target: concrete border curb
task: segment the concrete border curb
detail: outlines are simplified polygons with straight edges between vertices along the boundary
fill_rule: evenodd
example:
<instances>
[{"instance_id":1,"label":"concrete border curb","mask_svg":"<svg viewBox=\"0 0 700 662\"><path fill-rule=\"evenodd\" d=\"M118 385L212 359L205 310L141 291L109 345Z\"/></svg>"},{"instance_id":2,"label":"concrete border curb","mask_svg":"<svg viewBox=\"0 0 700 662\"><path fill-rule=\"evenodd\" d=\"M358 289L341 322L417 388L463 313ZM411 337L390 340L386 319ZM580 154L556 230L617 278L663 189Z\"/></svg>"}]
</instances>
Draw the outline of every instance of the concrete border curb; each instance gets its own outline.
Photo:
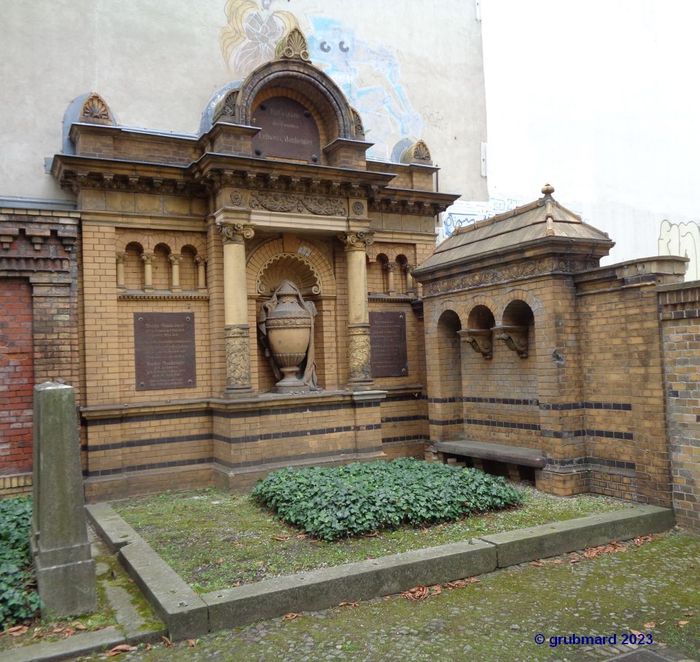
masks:
<instances>
[{"instance_id":1,"label":"concrete border curb","mask_svg":"<svg viewBox=\"0 0 700 662\"><path fill-rule=\"evenodd\" d=\"M399 554L271 579L240 587L207 593L202 597L209 607L210 627L212 631L251 623L257 620L276 617L289 612L327 609L342 602L353 602L398 593L419 585L430 585L494 571L497 567L496 547L476 539L475 540L416 550Z\"/></svg>"},{"instance_id":2,"label":"concrete border curb","mask_svg":"<svg viewBox=\"0 0 700 662\"><path fill-rule=\"evenodd\" d=\"M511 531L482 537L482 540L497 546L498 567L502 568L542 558L559 555L588 547L602 545L615 540L628 540L638 536L667 530L674 525L674 514L671 510L654 506L637 506L632 509L594 515L582 518Z\"/></svg>"},{"instance_id":3,"label":"concrete border curb","mask_svg":"<svg viewBox=\"0 0 700 662\"><path fill-rule=\"evenodd\" d=\"M172 639L192 638L210 632L279 616L289 612L324 609L345 602L364 600L400 592L418 585L438 584L545 557L665 530L674 525L674 511L654 506L632 506L623 510L518 530L441 546L421 549L376 559L275 578L239 587L197 595L109 505L104 503L88 506L89 517L110 548L119 550L119 558L168 627Z\"/></svg>"},{"instance_id":4,"label":"concrete border curb","mask_svg":"<svg viewBox=\"0 0 700 662\"><path fill-rule=\"evenodd\" d=\"M126 643L125 637L114 627L110 627L90 632L81 633L60 641L52 642L41 642L0 652L0 660L11 662L55 662L61 660L66 660L112 648L117 645Z\"/></svg>"}]
</instances>

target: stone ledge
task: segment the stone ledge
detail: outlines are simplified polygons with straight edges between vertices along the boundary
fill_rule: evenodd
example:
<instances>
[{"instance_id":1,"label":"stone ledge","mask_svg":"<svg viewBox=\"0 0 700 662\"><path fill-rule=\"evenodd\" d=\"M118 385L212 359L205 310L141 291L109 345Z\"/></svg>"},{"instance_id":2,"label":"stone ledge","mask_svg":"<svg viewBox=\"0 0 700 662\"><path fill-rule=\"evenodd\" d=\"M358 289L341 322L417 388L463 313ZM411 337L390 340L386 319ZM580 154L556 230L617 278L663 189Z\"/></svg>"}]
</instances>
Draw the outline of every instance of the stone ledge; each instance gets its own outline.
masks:
<instances>
[{"instance_id":1,"label":"stone ledge","mask_svg":"<svg viewBox=\"0 0 700 662\"><path fill-rule=\"evenodd\" d=\"M171 638L179 640L190 637L197 637L210 631L207 604L177 574L174 570L157 555L146 542L135 542L124 546L119 551L119 558L128 573L137 584L160 617L167 625Z\"/></svg>"},{"instance_id":2,"label":"stone ledge","mask_svg":"<svg viewBox=\"0 0 700 662\"><path fill-rule=\"evenodd\" d=\"M477 540L465 542L424 549L303 573L275 578L231 589L211 592L201 596L209 608L210 627L212 631L248 624L257 620L277 617L289 612L326 609L342 602L350 602L398 593L418 585L432 585L496 570L496 551L493 545Z\"/></svg>"},{"instance_id":3,"label":"stone ledge","mask_svg":"<svg viewBox=\"0 0 700 662\"><path fill-rule=\"evenodd\" d=\"M145 542L132 527L127 524L114 510L108 503L98 503L86 505L86 510L88 518L90 522L98 534L105 542L107 546L112 553L118 552L120 548L128 544L139 543Z\"/></svg>"},{"instance_id":4,"label":"stone ledge","mask_svg":"<svg viewBox=\"0 0 700 662\"><path fill-rule=\"evenodd\" d=\"M542 558L553 556L608 543L614 540L624 540L669 529L674 525L674 514L671 510L654 506L636 506L622 511L601 514L501 533L481 538L497 547L498 567L502 568Z\"/></svg>"},{"instance_id":5,"label":"stone ledge","mask_svg":"<svg viewBox=\"0 0 700 662\"><path fill-rule=\"evenodd\" d=\"M85 655L109 649L119 644L125 643L125 638L116 627L110 627L100 630L77 634L65 639L55 642L42 642L1 652L0 656L4 662L53 662L72 659Z\"/></svg>"}]
</instances>

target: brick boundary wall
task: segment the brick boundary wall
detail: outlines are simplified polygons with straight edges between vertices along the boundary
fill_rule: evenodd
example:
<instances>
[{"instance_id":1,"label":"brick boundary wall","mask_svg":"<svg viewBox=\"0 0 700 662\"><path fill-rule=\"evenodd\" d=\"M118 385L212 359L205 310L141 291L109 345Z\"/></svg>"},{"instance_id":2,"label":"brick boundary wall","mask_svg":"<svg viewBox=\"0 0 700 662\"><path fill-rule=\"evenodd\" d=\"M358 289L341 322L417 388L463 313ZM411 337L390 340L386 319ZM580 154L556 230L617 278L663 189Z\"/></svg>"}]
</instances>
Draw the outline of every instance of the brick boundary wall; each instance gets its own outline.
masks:
<instances>
[{"instance_id":1,"label":"brick boundary wall","mask_svg":"<svg viewBox=\"0 0 700 662\"><path fill-rule=\"evenodd\" d=\"M659 315L664 357L664 371L668 437L671 456L672 498L678 524L700 531L700 281L659 287Z\"/></svg>"},{"instance_id":2,"label":"brick boundary wall","mask_svg":"<svg viewBox=\"0 0 700 662\"><path fill-rule=\"evenodd\" d=\"M49 380L60 379L74 386L80 392L79 371L77 303L78 291L78 214L74 212L1 208L0 213L0 310L0 377L10 390L0 392L0 497L22 494L31 491L32 435L31 411L34 385ZM4 421L7 411L11 420L5 426Z\"/></svg>"},{"instance_id":3,"label":"brick boundary wall","mask_svg":"<svg viewBox=\"0 0 700 662\"><path fill-rule=\"evenodd\" d=\"M0 475L11 472L30 472L32 464L32 389L34 378L33 367L32 316L31 288L27 279L2 279L0 286Z\"/></svg>"}]
</instances>

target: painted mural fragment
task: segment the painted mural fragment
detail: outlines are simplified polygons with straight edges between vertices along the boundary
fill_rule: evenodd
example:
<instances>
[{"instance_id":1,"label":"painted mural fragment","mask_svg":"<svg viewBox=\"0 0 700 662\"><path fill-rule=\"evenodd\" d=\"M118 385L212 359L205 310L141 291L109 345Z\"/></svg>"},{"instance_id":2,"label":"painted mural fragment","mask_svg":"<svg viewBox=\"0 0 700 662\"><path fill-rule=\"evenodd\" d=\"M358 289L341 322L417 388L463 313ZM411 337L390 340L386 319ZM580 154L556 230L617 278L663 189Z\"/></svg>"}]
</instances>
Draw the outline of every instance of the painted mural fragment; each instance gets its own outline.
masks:
<instances>
[{"instance_id":1,"label":"painted mural fragment","mask_svg":"<svg viewBox=\"0 0 700 662\"><path fill-rule=\"evenodd\" d=\"M237 78L243 78L260 65L272 59L277 42L293 27L300 27L307 37L312 61L335 81L362 117L367 141L374 143L368 154L370 158L397 160L404 148L421 137L424 125L423 118L413 107L401 79L400 65L395 55L383 45L367 42L337 19L318 15L295 15L288 11L276 8L276 0L229 0L225 8L228 24L221 30L220 43L223 56L232 74Z\"/></svg>"},{"instance_id":2,"label":"painted mural fragment","mask_svg":"<svg viewBox=\"0 0 700 662\"><path fill-rule=\"evenodd\" d=\"M658 243L659 255L674 255L688 257L690 261L687 266L685 280L700 280L700 225L696 222L688 222L674 223L668 220L661 221Z\"/></svg>"}]
</instances>

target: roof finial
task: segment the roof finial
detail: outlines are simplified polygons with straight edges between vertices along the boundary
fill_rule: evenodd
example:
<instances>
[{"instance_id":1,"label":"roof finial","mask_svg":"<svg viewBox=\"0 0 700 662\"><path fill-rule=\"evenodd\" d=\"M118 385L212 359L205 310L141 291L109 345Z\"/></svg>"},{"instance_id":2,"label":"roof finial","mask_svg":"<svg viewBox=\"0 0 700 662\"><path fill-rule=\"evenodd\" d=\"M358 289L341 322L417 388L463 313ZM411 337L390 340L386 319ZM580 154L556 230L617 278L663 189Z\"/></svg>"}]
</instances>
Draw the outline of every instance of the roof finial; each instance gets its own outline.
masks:
<instances>
[{"instance_id":1,"label":"roof finial","mask_svg":"<svg viewBox=\"0 0 700 662\"><path fill-rule=\"evenodd\" d=\"M554 188L551 184L547 183L542 187L541 192L546 196L551 196L554 191L556 190Z\"/></svg>"}]
</instances>

